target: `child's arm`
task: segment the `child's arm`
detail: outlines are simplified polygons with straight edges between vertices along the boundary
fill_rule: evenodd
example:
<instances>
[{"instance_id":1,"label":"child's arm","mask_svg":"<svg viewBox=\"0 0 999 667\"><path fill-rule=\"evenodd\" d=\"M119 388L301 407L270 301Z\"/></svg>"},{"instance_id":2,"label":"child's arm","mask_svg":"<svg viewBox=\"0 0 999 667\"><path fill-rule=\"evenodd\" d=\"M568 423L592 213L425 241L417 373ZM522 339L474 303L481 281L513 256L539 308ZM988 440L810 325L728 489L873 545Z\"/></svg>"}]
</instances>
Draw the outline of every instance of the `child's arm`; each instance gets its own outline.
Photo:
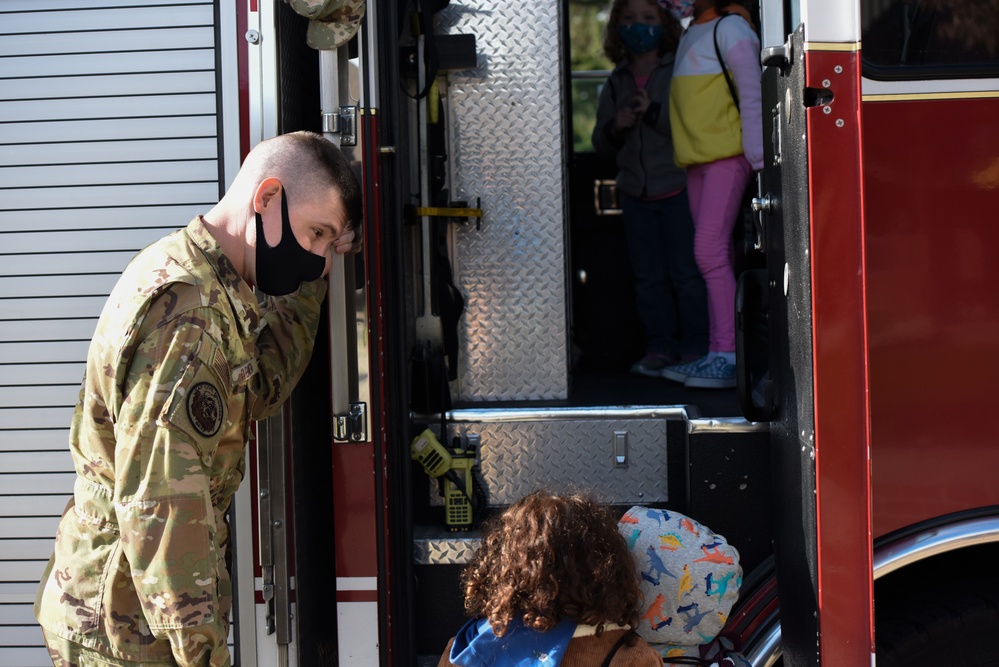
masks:
<instances>
[{"instance_id":1,"label":"child's arm","mask_svg":"<svg viewBox=\"0 0 999 667\"><path fill-rule=\"evenodd\" d=\"M666 137L671 137L671 130L669 114L669 93L672 74L672 69L668 72L659 74L657 81L657 87L652 96L646 96L647 100L646 108L643 110L642 121L656 132Z\"/></svg>"},{"instance_id":2,"label":"child's arm","mask_svg":"<svg viewBox=\"0 0 999 667\"><path fill-rule=\"evenodd\" d=\"M612 129L617 112L613 84L609 77L602 87L597 109L596 122L591 138L594 148L599 155L608 159L614 159L618 151L623 144L623 135L615 136Z\"/></svg>"},{"instance_id":3,"label":"child's arm","mask_svg":"<svg viewBox=\"0 0 999 667\"><path fill-rule=\"evenodd\" d=\"M742 130L743 152L754 170L763 169L763 150L761 86L760 45L758 39L750 26L740 19L729 18L719 24L719 44L739 95Z\"/></svg>"}]
</instances>

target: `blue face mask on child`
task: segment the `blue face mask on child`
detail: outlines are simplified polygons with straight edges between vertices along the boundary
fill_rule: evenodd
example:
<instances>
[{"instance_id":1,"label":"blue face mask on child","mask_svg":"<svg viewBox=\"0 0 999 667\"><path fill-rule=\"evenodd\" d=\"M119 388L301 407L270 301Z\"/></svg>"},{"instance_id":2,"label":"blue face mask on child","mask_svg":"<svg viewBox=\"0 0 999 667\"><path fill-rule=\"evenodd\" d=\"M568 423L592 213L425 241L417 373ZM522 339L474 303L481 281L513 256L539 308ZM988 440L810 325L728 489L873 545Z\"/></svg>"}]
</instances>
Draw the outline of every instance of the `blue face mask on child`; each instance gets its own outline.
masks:
<instances>
[{"instance_id":1,"label":"blue face mask on child","mask_svg":"<svg viewBox=\"0 0 999 667\"><path fill-rule=\"evenodd\" d=\"M618 26L618 34L625 48L633 54L642 54L656 48L659 44L663 35L663 29L661 25L652 25L640 23L633 23Z\"/></svg>"}]
</instances>

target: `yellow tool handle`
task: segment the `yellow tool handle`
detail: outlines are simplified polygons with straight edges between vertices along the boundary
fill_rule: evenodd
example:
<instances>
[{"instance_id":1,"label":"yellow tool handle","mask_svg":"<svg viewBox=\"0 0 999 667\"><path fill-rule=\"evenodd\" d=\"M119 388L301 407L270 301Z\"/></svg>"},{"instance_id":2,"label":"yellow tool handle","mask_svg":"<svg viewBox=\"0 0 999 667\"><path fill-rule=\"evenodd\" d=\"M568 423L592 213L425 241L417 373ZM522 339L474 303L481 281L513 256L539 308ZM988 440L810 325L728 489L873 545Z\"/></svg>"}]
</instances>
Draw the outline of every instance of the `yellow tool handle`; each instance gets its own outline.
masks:
<instances>
[{"instance_id":1,"label":"yellow tool handle","mask_svg":"<svg viewBox=\"0 0 999 667\"><path fill-rule=\"evenodd\" d=\"M482 209L474 208L458 208L436 207L416 207L415 214L420 217L467 217L482 218Z\"/></svg>"}]
</instances>

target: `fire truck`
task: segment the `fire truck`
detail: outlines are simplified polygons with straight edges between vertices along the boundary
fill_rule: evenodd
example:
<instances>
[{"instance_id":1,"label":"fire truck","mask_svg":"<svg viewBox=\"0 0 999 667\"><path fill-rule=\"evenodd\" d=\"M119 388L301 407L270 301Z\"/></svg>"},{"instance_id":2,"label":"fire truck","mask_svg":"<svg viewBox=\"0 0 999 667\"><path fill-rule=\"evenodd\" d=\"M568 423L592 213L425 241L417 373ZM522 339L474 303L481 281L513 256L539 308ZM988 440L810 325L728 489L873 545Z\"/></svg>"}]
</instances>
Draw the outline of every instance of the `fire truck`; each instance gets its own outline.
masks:
<instances>
[{"instance_id":1,"label":"fire truck","mask_svg":"<svg viewBox=\"0 0 999 667\"><path fill-rule=\"evenodd\" d=\"M999 448L985 418L994 408L993 373L999 371L999 302L989 259L999 201L999 16L989 4L934 0L763 0L751 7L761 38L765 161L738 244L743 249L737 300L739 384L736 390L688 390L662 379L628 375L642 346L613 181L615 171L586 144L595 96L608 71L576 69L571 53L600 4L578 2L178 0L0 0L0 239L0 663L23 667L48 664L30 608L74 475L65 443L89 339L105 297L133 253L213 205L254 143L284 131L321 131L352 159L364 190L363 253L335 261L318 345L305 376L281 415L258 424L233 512L235 603L231 652L237 665L433 665L463 619L459 574L478 546L478 522L535 488L582 488L621 513L633 504L669 508L696 518L738 547L745 578L724 634L755 665L984 665L999 625L999 483ZM358 29L333 42L321 40L331 24L361 17Z\"/></svg>"}]
</instances>

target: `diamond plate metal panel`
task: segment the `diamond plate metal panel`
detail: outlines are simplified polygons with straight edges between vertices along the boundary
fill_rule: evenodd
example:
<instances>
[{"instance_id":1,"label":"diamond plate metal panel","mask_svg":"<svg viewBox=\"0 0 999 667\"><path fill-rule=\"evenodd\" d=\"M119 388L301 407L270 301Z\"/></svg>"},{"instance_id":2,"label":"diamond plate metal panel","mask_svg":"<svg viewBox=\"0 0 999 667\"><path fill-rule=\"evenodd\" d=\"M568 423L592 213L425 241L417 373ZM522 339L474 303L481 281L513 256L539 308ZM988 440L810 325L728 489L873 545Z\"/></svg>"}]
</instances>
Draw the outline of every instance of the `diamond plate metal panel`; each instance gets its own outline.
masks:
<instances>
[{"instance_id":1,"label":"diamond plate metal panel","mask_svg":"<svg viewBox=\"0 0 999 667\"><path fill-rule=\"evenodd\" d=\"M470 563L475 552L481 544L479 532L462 535L426 528L417 528L414 537L414 563L419 564L448 565L453 564L465 564Z\"/></svg>"},{"instance_id":2,"label":"diamond plate metal panel","mask_svg":"<svg viewBox=\"0 0 999 667\"><path fill-rule=\"evenodd\" d=\"M591 494L602 504L627 505L668 501L667 450L667 418L661 417L559 418L557 410L532 418L527 413L514 421L461 421L460 411L455 412L449 425L449 439L457 435L479 434L480 438L479 456L481 477L491 506L509 505L539 487L555 491L578 489ZM627 458L625 467L615 467L614 432L627 431ZM431 503L439 505L441 500L434 487L431 491Z\"/></svg>"},{"instance_id":3,"label":"diamond plate metal panel","mask_svg":"<svg viewBox=\"0 0 999 667\"><path fill-rule=\"evenodd\" d=\"M623 505L644 502L664 502L667 498L666 421L540 421L509 425L485 424L466 428L481 434L481 470L491 505L509 505L536 488L556 488L577 487L591 492L601 503ZM621 430L628 431L628 466L615 468L613 452L614 432Z\"/></svg>"},{"instance_id":4,"label":"diamond plate metal panel","mask_svg":"<svg viewBox=\"0 0 999 667\"><path fill-rule=\"evenodd\" d=\"M455 281L468 300L463 320L457 396L462 400L548 400L568 397L568 308L566 272L564 131L559 37L560 3L555 0L463 3L444 9L437 28L443 33L473 33L477 39L478 68L450 74L446 97L451 145L451 188L454 199L472 201L480 197L484 213L480 230L472 226L454 229L453 246Z\"/></svg>"}]
</instances>

